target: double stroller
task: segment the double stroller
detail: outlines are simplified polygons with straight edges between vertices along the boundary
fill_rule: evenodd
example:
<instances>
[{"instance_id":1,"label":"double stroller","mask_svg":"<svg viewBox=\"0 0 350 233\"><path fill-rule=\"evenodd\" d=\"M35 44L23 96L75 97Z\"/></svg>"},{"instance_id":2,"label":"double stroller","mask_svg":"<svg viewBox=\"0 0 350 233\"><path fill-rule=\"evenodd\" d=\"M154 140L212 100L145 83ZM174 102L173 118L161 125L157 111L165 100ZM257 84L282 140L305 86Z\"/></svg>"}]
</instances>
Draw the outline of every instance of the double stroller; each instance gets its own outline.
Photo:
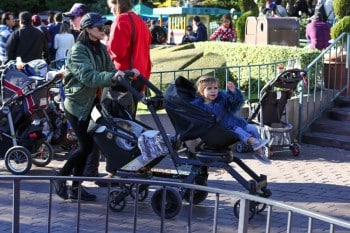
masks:
<instances>
[{"instance_id":1,"label":"double stroller","mask_svg":"<svg viewBox=\"0 0 350 233\"><path fill-rule=\"evenodd\" d=\"M265 147L265 153L269 159L276 153L291 152L294 156L298 156L300 153L300 144L291 141L291 132L293 129L293 125L288 122L286 107L288 101L293 95L302 81L303 85L307 85L306 76L306 71L299 69L292 69L284 71L270 81L261 89L260 94L261 97L256 105L250 105L250 112L247 121L250 123L256 124L259 129L262 138L267 139L268 143ZM243 142L240 141L236 143L236 152L246 152L252 149Z\"/></svg>"},{"instance_id":2,"label":"double stroller","mask_svg":"<svg viewBox=\"0 0 350 233\"><path fill-rule=\"evenodd\" d=\"M21 71L16 68L15 64L9 63L1 67L1 88L0 121L0 157L4 159L6 168L13 174L18 175L26 174L31 168L32 164L39 166L45 166L52 160L54 152L52 146L46 142L46 137L42 132L43 126L40 122L34 121L33 114L35 113L37 106L47 98L47 87L55 80L53 79L48 82L44 81L45 77L34 75L29 75L25 71Z\"/></svg>"},{"instance_id":3,"label":"double stroller","mask_svg":"<svg viewBox=\"0 0 350 233\"><path fill-rule=\"evenodd\" d=\"M239 139L235 134L221 127L216 121L215 117L190 104L190 100L195 97L195 88L193 83L183 77L178 77L167 89L164 94L147 80L142 77L138 77L155 96L145 96L138 93L124 78L119 78L119 83L139 100L146 104L158 129L155 130L134 119L124 111L121 105L115 104L119 109L120 116L111 115L107 105L97 105L92 112L89 131L93 136L95 141L107 159L107 171L115 172L116 176L125 178L134 177L149 179L168 179L185 183L206 186L208 177L208 167L225 169L235 179L251 194L267 198L271 195L271 191L267 188L267 177L263 175L258 175L241 160L233 155L231 145ZM162 188L155 191L151 198L151 205L156 214L161 216L163 196L166 192L165 218L175 217L181 209L183 199L188 202L192 200L194 205L204 201L208 195L206 191L195 190L191 199L189 190L181 188L166 188L164 193ZM126 202L125 198L130 194L134 199L137 195L139 201L145 200L148 195L149 185L143 183L137 190L133 184L120 184L119 188L110 192L109 203L111 210L119 212L125 208ZM169 118L175 129L175 135L168 135L156 111L165 108ZM166 156L170 157L175 169L175 173L162 172L154 167L163 160ZM260 203L250 203L250 217L265 209L265 205L261 206ZM229 164L233 162L239 166L252 179L248 180L239 173ZM152 150L146 151L143 146L145 137L153 143ZM195 149L191 148L185 143L190 140L198 140ZM234 212L238 218L239 208L239 200L234 204ZM128 130L119 123L124 121L128 123ZM181 168L185 166L189 169L185 175Z\"/></svg>"}]
</instances>

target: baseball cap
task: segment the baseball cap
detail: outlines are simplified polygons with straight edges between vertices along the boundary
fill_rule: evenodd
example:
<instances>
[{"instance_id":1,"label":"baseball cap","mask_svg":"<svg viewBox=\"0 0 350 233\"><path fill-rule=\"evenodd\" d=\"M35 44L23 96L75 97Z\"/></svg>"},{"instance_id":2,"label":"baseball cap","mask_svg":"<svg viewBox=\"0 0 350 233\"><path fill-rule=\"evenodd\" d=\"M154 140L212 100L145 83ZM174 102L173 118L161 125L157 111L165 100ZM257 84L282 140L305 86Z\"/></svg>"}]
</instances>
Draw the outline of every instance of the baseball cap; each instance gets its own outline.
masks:
<instances>
[{"instance_id":1,"label":"baseball cap","mask_svg":"<svg viewBox=\"0 0 350 233\"><path fill-rule=\"evenodd\" d=\"M88 13L83 16L81 20L80 25L81 29L84 29L88 27L92 27L104 25L110 23L110 21L105 18L103 18L100 14L91 12L93 13Z\"/></svg>"},{"instance_id":2,"label":"baseball cap","mask_svg":"<svg viewBox=\"0 0 350 233\"><path fill-rule=\"evenodd\" d=\"M81 3L75 3L72 7L69 12L66 12L62 14L64 15L62 16L71 18L73 17L82 16L88 12L88 9L86 5Z\"/></svg>"}]
</instances>

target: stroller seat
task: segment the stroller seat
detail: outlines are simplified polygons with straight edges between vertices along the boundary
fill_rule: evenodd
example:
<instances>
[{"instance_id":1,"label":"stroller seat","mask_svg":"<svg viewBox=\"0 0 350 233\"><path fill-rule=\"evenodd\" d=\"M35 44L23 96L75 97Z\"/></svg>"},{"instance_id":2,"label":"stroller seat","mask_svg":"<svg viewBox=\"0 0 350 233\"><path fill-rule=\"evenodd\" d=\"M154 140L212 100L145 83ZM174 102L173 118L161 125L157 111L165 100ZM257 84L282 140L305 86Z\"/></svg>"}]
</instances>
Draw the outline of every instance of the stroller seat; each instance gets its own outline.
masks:
<instances>
[{"instance_id":1,"label":"stroller seat","mask_svg":"<svg viewBox=\"0 0 350 233\"><path fill-rule=\"evenodd\" d=\"M209 167L214 167L223 168L248 190L250 194L258 194L264 197L268 197L272 194L266 187L267 185L266 176L262 175L259 176L252 170L239 158L235 156L232 151L232 147L239 139L238 135L231 131L224 128L217 122L216 117L195 106L190 103L196 95L196 89L194 83L185 78L180 76L170 85L164 93L164 106L175 130L177 138L185 143L190 140L194 140L201 141L194 147L194 151L190 153L189 159L180 162L194 165L200 167L200 169L205 170ZM254 179L249 182L229 164L235 162L241 169Z\"/></svg>"},{"instance_id":2,"label":"stroller seat","mask_svg":"<svg viewBox=\"0 0 350 233\"><path fill-rule=\"evenodd\" d=\"M260 93L261 98L258 104L248 117L248 121L254 122L260 126L260 130L262 137L268 139L268 144L265 149L266 154L270 159L275 152L280 152L291 151L294 156L298 156L300 152L300 146L296 143L292 142L290 134L293 129L293 125L289 123L286 111L287 102L293 95L300 81L305 80L306 72L300 69L291 69L283 72L275 78L269 81L262 89Z\"/></svg>"}]
</instances>

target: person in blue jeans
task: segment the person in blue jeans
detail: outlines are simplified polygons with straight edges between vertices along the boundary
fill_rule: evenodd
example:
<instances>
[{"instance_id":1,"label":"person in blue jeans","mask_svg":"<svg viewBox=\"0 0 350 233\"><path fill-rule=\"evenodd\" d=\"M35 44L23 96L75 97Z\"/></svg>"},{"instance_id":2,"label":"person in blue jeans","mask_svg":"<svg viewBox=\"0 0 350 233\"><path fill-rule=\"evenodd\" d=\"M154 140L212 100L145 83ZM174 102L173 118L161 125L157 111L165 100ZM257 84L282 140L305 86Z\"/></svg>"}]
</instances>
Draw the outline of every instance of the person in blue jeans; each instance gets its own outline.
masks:
<instances>
[{"instance_id":1,"label":"person in blue jeans","mask_svg":"<svg viewBox=\"0 0 350 233\"><path fill-rule=\"evenodd\" d=\"M236 114L239 109L243 106L244 98L241 92L231 81L227 82L227 91L219 90L219 80L213 77L205 75L199 78L196 84L198 96L190 103L208 112L215 115L221 126L236 133L242 141L251 146L255 152L253 157L266 164L271 163L265 154L263 148L269 141L265 139L261 139L259 132L255 126L247 123L244 119Z\"/></svg>"}]
</instances>

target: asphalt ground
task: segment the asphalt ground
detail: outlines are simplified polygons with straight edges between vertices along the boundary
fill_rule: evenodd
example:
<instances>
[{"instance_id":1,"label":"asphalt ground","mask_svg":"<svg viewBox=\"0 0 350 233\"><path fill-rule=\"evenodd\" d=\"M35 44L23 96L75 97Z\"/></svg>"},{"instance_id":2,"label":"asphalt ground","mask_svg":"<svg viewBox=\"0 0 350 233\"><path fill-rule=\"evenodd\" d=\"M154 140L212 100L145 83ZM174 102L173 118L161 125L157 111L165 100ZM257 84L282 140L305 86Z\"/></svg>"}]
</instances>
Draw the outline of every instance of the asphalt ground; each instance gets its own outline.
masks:
<instances>
[{"instance_id":1,"label":"asphalt ground","mask_svg":"<svg viewBox=\"0 0 350 233\"><path fill-rule=\"evenodd\" d=\"M328 147L323 147L306 144L301 144L301 154L296 157L287 152L274 155L271 165L266 165L253 158L251 153L234 154L238 157L242 158L245 163L257 173L267 175L268 187L272 193L271 199L289 204L298 207L345 220L350 222L350 151ZM134 204L133 199L128 197L125 209L121 212L110 212L106 221L108 189L99 187L92 182L83 182L89 191L97 195L97 202L80 202L81 211L77 211L78 202L73 200L62 200L54 194L52 200L52 216L50 228L50 232L102 232L106 232L105 226L108 222L108 232L133 232L134 210ZM48 215L49 187L48 182L40 181L27 181L21 183L20 212L21 225L19 232L49 232L47 224ZM0 232L12 232L12 193L13 187L11 182L1 180L1 175L10 175L0 160ZM213 220L215 195L210 194L204 202L194 207L191 232L213 232L212 226ZM160 218L152 211L150 196L139 205L137 223L137 232L160 232ZM233 215L233 206L237 199L223 196L220 200L218 225L217 232L237 232L238 219ZM222 188L228 190L247 192L230 174L221 169L209 168L208 186ZM40 176L53 175L55 170L60 168L63 164L67 155L56 147L56 157L48 166L40 168L33 166L27 175L34 176ZM175 218L166 221L164 226L165 232L186 232L187 218L189 210L188 204L184 203L180 212ZM272 215L271 233L286 232L287 214L277 208ZM255 216L248 224L248 232L258 233L266 231L266 210ZM301 216L294 216L292 232L307 232L308 219ZM313 221L313 232L329 232L329 225L323 222ZM171 160L167 157L159 164L160 168L172 169L173 165ZM100 176L105 175L105 163L102 159L100 166ZM162 118L162 122L171 133L169 122ZM336 232L346 233L350 231L336 228ZM76 225L78 214L80 223L79 230ZM155 190L151 187L150 194ZM237 168L237 172L243 173ZM235 164L231 165L236 168Z\"/></svg>"}]
</instances>

